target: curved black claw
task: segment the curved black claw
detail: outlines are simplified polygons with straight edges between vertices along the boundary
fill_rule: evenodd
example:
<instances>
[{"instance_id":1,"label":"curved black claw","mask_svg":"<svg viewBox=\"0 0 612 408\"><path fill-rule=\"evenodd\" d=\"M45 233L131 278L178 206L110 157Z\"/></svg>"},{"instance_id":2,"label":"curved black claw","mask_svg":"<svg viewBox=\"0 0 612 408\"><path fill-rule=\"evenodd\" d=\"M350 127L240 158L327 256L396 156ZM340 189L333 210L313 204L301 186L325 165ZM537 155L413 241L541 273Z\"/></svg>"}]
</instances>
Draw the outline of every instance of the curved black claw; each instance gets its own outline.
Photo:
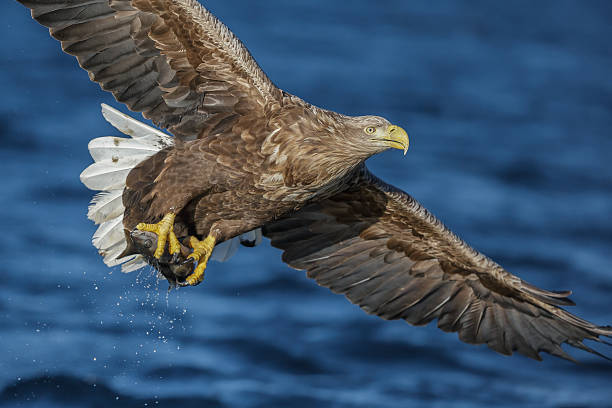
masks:
<instances>
[{"instance_id":1,"label":"curved black claw","mask_svg":"<svg viewBox=\"0 0 612 408\"><path fill-rule=\"evenodd\" d=\"M188 257L186 259L181 262L180 261L180 265L194 264L196 262L194 258Z\"/></svg>"},{"instance_id":2,"label":"curved black claw","mask_svg":"<svg viewBox=\"0 0 612 408\"><path fill-rule=\"evenodd\" d=\"M177 252L175 252L172 256L169 263L174 264L178 264L181 257L181 252L179 251ZM183 262L180 263L183 264Z\"/></svg>"},{"instance_id":3,"label":"curved black claw","mask_svg":"<svg viewBox=\"0 0 612 408\"><path fill-rule=\"evenodd\" d=\"M202 281L197 281L193 283L189 283L187 280L179 282L178 280L176 283L177 286L184 287L191 287L199 285Z\"/></svg>"}]
</instances>

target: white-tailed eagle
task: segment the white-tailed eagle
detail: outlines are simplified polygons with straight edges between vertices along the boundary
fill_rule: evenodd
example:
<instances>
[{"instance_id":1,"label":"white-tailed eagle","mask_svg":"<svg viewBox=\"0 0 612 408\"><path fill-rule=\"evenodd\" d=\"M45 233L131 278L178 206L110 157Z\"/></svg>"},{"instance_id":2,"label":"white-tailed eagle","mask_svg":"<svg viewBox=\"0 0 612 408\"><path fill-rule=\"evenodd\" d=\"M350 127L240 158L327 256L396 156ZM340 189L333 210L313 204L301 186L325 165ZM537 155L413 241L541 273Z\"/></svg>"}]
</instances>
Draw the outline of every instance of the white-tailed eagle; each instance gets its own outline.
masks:
<instances>
[{"instance_id":1,"label":"white-tailed eagle","mask_svg":"<svg viewBox=\"0 0 612 408\"><path fill-rule=\"evenodd\" d=\"M551 292L534 287L466 244L409 195L381 181L364 166L367 158L392 147L406 152L409 138L403 129L378 116L353 117L318 108L276 87L230 30L195 0L17 0L31 9L34 19L48 28L65 52L75 56L91 78L131 110L142 113L174 138L104 106L104 116L131 138L108 137L91 140L89 148L95 163L80 176L88 188L102 191L94 199L88 216L100 225L93 242L110 266L123 263L124 270L134 270L149 262L176 285L198 285L215 246L224 259L238 240L248 245L257 244L262 234L283 251L283 260L335 292L343 294L367 312L388 319L402 319L417 326L436 320L441 330L458 332L461 341L485 345L502 354L517 352L539 360L541 351L571 360L561 347L562 343L597 353L582 342L612 335L612 328L588 323L560 307L573 305L568 292Z\"/></svg>"}]
</instances>

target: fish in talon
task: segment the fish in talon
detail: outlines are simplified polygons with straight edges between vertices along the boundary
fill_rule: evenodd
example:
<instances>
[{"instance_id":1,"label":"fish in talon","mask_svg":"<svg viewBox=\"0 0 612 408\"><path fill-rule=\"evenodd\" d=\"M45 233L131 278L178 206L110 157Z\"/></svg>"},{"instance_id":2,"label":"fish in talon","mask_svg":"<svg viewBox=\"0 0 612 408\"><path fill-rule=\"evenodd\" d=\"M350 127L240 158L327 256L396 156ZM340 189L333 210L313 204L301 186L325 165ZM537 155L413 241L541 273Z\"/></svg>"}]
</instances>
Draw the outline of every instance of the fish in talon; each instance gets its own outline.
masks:
<instances>
[{"instance_id":1,"label":"fish in talon","mask_svg":"<svg viewBox=\"0 0 612 408\"><path fill-rule=\"evenodd\" d=\"M172 255L165 253L158 259L153 256L157 246L158 235L152 232L135 229L130 232L130 237L132 248L135 252L144 255L147 262L161 273L162 276L169 281L171 287L178 286L193 272L195 262L188 257L192 250L180 242L180 251Z\"/></svg>"}]
</instances>

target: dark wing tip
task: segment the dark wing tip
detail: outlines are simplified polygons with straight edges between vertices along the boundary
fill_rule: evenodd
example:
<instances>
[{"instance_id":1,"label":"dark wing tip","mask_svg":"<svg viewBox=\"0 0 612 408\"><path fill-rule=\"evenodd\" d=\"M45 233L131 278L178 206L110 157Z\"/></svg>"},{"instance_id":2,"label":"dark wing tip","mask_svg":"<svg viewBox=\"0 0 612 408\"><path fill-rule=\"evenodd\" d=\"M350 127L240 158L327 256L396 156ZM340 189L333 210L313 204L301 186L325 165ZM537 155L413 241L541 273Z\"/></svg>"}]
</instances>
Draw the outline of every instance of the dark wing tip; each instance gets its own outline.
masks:
<instances>
[{"instance_id":1,"label":"dark wing tip","mask_svg":"<svg viewBox=\"0 0 612 408\"><path fill-rule=\"evenodd\" d=\"M577 341L567 340L569 345L585 351L595 355L611 362L612 362L612 358L609 357L590 347L586 345L581 341ZM607 343L600 340L602 339L599 339L595 340L609 345L609 343Z\"/></svg>"}]
</instances>

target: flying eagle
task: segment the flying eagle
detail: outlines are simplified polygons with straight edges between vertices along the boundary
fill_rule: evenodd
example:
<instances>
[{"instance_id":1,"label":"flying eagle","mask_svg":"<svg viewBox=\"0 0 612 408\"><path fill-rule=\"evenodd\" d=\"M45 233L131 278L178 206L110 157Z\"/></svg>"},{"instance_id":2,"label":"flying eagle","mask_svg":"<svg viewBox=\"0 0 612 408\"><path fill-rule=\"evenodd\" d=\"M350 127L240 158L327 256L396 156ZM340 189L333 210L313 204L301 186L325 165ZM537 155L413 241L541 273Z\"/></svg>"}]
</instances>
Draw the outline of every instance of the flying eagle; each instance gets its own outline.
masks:
<instances>
[{"instance_id":1,"label":"flying eagle","mask_svg":"<svg viewBox=\"0 0 612 408\"><path fill-rule=\"evenodd\" d=\"M392 147L406 152L409 143L406 131L378 116L353 117L318 108L276 87L232 32L195 0L17 0L31 9L33 18L44 26L104 90L111 91L117 100L172 134L174 138L103 105L104 117L131 138L108 137L91 140L89 147L95 163L80 175L86 186L102 192L94 197L88 216L100 226L92 240L109 265L122 264L126 272L150 263L175 284L187 286L199 284L214 248L220 259L229 256L238 241L255 246L263 235L283 251L283 261L335 292L343 294L367 312L388 319L401 319L418 326L434 320L443 331L456 332L463 342L486 345L507 356L516 351L539 361L541 352L572 360L561 347L563 343L597 354L584 340L604 341L599 337L612 336L612 327L595 325L565 311L561 306L573 305L568 292L551 292L534 287L466 244L409 195L374 176L363 164L368 157Z\"/></svg>"}]
</instances>

